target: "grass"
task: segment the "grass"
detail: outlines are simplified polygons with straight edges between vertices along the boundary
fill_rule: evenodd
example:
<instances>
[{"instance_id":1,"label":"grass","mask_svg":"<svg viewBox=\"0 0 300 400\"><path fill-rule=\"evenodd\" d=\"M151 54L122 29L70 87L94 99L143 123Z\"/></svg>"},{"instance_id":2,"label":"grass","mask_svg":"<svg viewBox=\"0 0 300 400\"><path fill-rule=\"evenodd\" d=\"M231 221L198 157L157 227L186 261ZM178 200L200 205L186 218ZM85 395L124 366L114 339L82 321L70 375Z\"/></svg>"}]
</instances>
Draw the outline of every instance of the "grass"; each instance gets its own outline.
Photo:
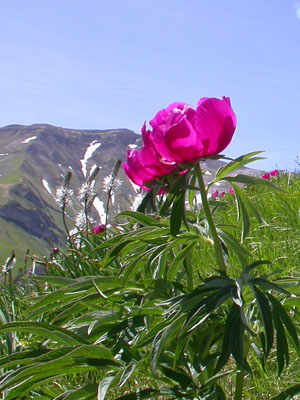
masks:
<instances>
[{"instance_id":1,"label":"grass","mask_svg":"<svg viewBox=\"0 0 300 400\"><path fill-rule=\"evenodd\" d=\"M256 206L264 221L250 212L250 231L243 244L249 255L245 256L250 263L256 260L271 260L271 265L261 265L260 273L275 280L293 277L297 283L292 290L299 302L300 262L300 174L280 174L280 177L273 178L272 183L281 189L267 190L260 186L246 189L249 200ZM105 258L105 237L88 234L84 238L81 249L74 248L66 251L66 256L60 257L56 264L49 260L49 273L57 276L81 278L85 275L95 275L112 276L117 283L120 275L120 269L128 267L130 260L129 254L138 254L137 242L127 248L121 245L118 258ZM122 293L108 288L105 293L94 284L92 298L82 288L82 296L79 288L73 293L66 291L57 304L59 308L58 326L62 326L66 329L75 329L76 333L84 332L84 318L89 318L89 314L81 315L87 310L94 313L118 309L121 316L123 303L126 305L125 315L130 315L131 309L137 310L138 296L131 293L132 287ZM245 375L244 390L244 398L269 400L284 390L300 381L300 367L299 354L290 346L290 362L279 378L276 363L276 348L272 349L265 370L256 357L250 356L250 363L254 373ZM239 241L242 219L237 218L236 203L234 196L228 194L216 202L215 221L220 228L225 227ZM201 283L201 278L210 276L216 269L213 249L208 242L204 242L188 261L193 267L194 288ZM157 387L159 380L155 378L145 369L129 378L124 388L113 388L105 399L112 400L133 388ZM144 265L133 277L137 286L146 280L155 286L156 282L151 275L151 263ZM237 277L245 266L234 252L230 252L228 272L230 277ZM19 252L26 251L22 246L22 232L15 233L12 239L12 227L8 226L7 230L0 238L3 245L9 240L14 240ZM58 378L59 385L71 388L78 386L84 381L82 376L74 376L71 381L66 378ZM50 310L43 308L43 313L38 317L42 321L56 321L56 309ZM162 278L157 280L158 289L144 298L146 303L156 291L170 290ZM234 376L229 375L225 380L227 395L232 396ZM299 335L299 311L296 305L292 310ZM169 259L165 266L163 257L159 260L162 270L174 265L174 259ZM124 341L129 330L131 335L132 326L126 325L126 329L120 332L120 338ZM46 288L41 286L39 295L56 291L51 285ZM112 348L117 347L121 342L119 336L111 336ZM156 237L149 239L149 245L162 245L161 238ZM101 339L101 343L109 344L109 335L107 332ZM37 241L32 244L32 251L41 251ZM176 282L181 285L180 276L185 273L181 271L175 277ZM226 369L235 368L235 363L231 358ZM120 231L112 229L111 237L117 237ZM170 356L172 348L165 353L166 361ZM139 350L133 347L132 353L135 357ZM76 299L74 306L67 297ZM68 314L73 306L73 314L67 319ZM139 226L131 225L132 233ZM76 322L81 316L82 320L76 328ZM91 381L99 378L89 375ZM117 298L117 303L113 303L114 294ZM88 327L93 331L93 321ZM30 296L26 300L31 304L32 300ZM127 357L131 357L129 346ZM109 306L105 303L108 295ZM173 256L179 253L176 248ZM167 395L159 399L168 399ZM116 325L116 330L118 333L119 325ZM165 377L163 382L169 382ZM154 305L158 309L157 301ZM247 291L243 296L247 297Z\"/></svg>"},{"instance_id":2,"label":"grass","mask_svg":"<svg viewBox=\"0 0 300 400\"><path fill-rule=\"evenodd\" d=\"M12 243L14 243L14 249L16 256L16 268L22 268L24 264L24 258L27 250L30 249L31 253L36 255L40 257L41 256L48 253L47 248L48 246L43 241L33 237L29 235L22 229L18 227L14 224L10 222L4 220L0 217L2 229L0 233L0 249L1 261L4 262L8 256L10 256L12 247Z\"/></svg>"}]
</instances>

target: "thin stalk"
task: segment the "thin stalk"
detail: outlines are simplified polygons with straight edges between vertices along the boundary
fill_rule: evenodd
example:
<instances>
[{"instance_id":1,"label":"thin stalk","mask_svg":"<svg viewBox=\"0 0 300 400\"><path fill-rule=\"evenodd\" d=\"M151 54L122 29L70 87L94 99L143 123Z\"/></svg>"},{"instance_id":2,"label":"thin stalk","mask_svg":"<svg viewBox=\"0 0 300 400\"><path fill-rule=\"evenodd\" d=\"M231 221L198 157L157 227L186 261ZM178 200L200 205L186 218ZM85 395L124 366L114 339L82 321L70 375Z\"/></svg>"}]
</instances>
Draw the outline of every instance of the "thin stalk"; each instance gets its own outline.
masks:
<instances>
[{"instance_id":1,"label":"thin stalk","mask_svg":"<svg viewBox=\"0 0 300 400\"><path fill-rule=\"evenodd\" d=\"M218 236L216 228L207 199L207 190L206 190L201 169L199 164L195 164L195 170L198 180L200 191L202 202L203 209L207 219L209 227L210 233L213 239L216 257L221 273L225 275L226 273L226 266L223 254L220 240Z\"/></svg>"},{"instance_id":2,"label":"thin stalk","mask_svg":"<svg viewBox=\"0 0 300 400\"><path fill-rule=\"evenodd\" d=\"M242 400L243 390L244 376L244 372L241 371L236 374L235 389L234 400Z\"/></svg>"},{"instance_id":3,"label":"thin stalk","mask_svg":"<svg viewBox=\"0 0 300 400\"><path fill-rule=\"evenodd\" d=\"M63 200L62 213L62 219L63 223L67 236L67 240L71 243L70 235L68 227L66 221L66 206L65 199Z\"/></svg>"}]
</instances>

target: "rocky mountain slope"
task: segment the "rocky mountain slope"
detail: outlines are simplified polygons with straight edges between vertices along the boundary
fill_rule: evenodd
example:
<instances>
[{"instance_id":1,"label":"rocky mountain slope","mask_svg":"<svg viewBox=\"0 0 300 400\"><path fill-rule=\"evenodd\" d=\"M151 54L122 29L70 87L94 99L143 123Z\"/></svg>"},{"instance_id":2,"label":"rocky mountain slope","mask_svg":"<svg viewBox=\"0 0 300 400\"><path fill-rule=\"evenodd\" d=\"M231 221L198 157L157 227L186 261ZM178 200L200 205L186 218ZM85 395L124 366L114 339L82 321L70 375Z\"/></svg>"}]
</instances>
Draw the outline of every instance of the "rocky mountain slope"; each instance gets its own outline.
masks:
<instances>
[{"instance_id":1,"label":"rocky mountain slope","mask_svg":"<svg viewBox=\"0 0 300 400\"><path fill-rule=\"evenodd\" d=\"M0 129L0 262L4 259L12 248L19 249L19 253L24 252L28 246L34 251L42 253L47 249L63 245L65 234L62 224L60 207L56 200L57 196L57 189L61 187L67 172L72 172L71 186L74 191L75 208L80 205L76 198L78 190L88 177L91 170L98 166L99 170L96 180L95 190L97 195L94 202L93 211L94 220L98 223L104 223L104 211L107 197L105 186L116 161L125 157L128 145L136 145L140 136L127 129L103 130L77 130L60 128L49 125L34 125L30 126L12 125ZM119 179L123 182L114 199L114 210L118 211L131 205L136 195L134 188L120 169Z\"/></svg>"},{"instance_id":2,"label":"rocky mountain slope","mask_svg":"<svg viewBox=\"0 0 300 400\"><path fill-rule=\"evenodd\" d=\"M70 218L80 225L79 217L80 203L78 199L78 192L93 170L99 167L94 190L96 196L91 210L95 223L105 223L105 207L107 199L107 185L109 181L109 177L117 160L125 160L127 147L140 145L141 137L128 129L96 130L82 130L66 129L45 124L38 124L29 126L13 125L0 128L0 263L3 263L10 252L15 248L18 258L23 257L27 248L31 249L33 253L47 254L52 247L59 247L64 245L65 237L65 231L63 227L60 207L57 201L57 197L68 172L72 172L72 178L70 184L73 191L73 202L69 210ZM131 184L121 168L118 177L120 185L112 198L112 209L115 214L123 209L136 207L141 197L137 192L135 185ZM223 164L219 161L211 160L205 164L208 169L214 172ZM247 173L255 174L259 171L247 169Z\"/></svg>"}]
</instances>

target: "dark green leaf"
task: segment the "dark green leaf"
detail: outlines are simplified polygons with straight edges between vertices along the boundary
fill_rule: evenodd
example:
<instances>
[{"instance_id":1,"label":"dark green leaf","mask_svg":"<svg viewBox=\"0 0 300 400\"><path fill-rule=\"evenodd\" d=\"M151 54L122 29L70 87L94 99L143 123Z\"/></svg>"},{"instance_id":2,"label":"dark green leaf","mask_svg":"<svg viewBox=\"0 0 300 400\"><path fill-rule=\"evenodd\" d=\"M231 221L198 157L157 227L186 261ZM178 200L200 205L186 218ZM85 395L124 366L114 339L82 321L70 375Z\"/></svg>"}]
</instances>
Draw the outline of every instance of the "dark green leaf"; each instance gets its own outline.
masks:
<instances>
[{"instance_id":1,"label":"dark green leaf","mask_svg":"<svg viewBox=\"0 0 300 400\"><path fill-rule=\"evenodd\" d=\"M296 328L287 312L281 303L275 297L270 294L267 295L270 299L274 308L274 312L280 317L282 323L283 323L292 339L296 348L300 347L299 346L298 334Z\"/></svg>"},{"instance_id":2,"label":"dark green leaf","mask_svg":"<svg viewBox=\"0 0 300 400\"><path fill-rule=\"evenodd\" d=\"M173 236L175 236L179 233L184 216L185 206L185 192L181 191L175 198L171 213L170 224L170 231Z\"/></svg>"},{"instance_id":3,"label":"dark green leaf","mask_svg":"<svg viewBox=\"0 0 300 400\"><path fill-rule=\"evenodd\" d=\"M276 396L271 399L272 400L292 400L293 396L300 394L300 384L297 384L289 388L283 392Z\"/></svg>"},{"instance_id":4,"label":"dark green leaf","mask_svg":"<svg viewBox=\"0 0 300 400\"><path fill-rule=\"evenodd\" d=\"M267 298L260 290L253 285L250 285L256 298L259 311L263 322L266 340L266 351L265 356L267 357L269 353L273 343L274 332L273 328L272 317L272 311Z\"/></svg>"},{"instance_id":5,"label":"dark green leaf","mask_svg":"<svg viewBox=\"0 0 300 400\"><path fill-rule=\"evenodd\" d=\"M170 368L163 365L161 365L160 368L163 373L170 379L171 379L175 382L180 385L182 389L186 389L189 386L193 387L194 385L193 380L183 371L179 368L175 370Z\"/></svg>"},{"instance_id":6,"label":"dark green leaf","mask_svg":"<svg viewBox=\"0 0 300 400\"><path fill-rule=\"evenodd\" d=\"M255 268L261 265L267 265L265 264L271 265L272 263L270 261L266 260L259 260L255 262L254 262L249 265L245 267L244 272L247 273L248 273Z\"/></svg>"},{"instance_id":7,"label":"dark green leaf","mask_svg":"<svg viewBox=\"0 0 300 400\"><path fill-rule=\"evenodd\" d=\"M146 389L139 391L127 394L123 396L117 398L114 400L135 400L148 399L152 399L155 395L155 397L159 395L160 393L158 390L150 388L151 389Z\"/></svg>"}]
</instances>

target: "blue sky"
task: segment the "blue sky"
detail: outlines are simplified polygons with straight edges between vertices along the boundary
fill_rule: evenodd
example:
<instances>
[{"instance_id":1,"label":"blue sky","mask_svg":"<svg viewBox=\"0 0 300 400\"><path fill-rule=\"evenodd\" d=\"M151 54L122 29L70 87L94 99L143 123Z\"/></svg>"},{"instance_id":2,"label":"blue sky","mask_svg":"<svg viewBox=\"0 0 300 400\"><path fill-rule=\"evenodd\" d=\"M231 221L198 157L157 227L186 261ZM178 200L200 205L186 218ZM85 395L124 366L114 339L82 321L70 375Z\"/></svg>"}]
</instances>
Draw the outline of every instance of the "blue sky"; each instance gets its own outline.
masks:
<instances>
[{"instance_id":1,"label":"blue sky","mask_svg":"<svg viewBox=\"0 0 300 400\"><path fill-rule=\"evenodd\" d=\"M183 101L195 106L199 98L229 96L238 119L238 127L231 144L224 153L234 157L254 150L265 150L269 160L257 163L254 167L269 169L278 168L294 170L296 166L295 161L300 151L300 2L287 0L184 0L84 0L25 0L14 2L3 0L0 6L0 49L1 53L0 72L1 89L0 102L1 112L0 126L16 123L22 124L47 123L70 128L89 129L127 128L138 132L144 120L150 120L158 110L175 101Z\"/></svg>"}]
</instances>

